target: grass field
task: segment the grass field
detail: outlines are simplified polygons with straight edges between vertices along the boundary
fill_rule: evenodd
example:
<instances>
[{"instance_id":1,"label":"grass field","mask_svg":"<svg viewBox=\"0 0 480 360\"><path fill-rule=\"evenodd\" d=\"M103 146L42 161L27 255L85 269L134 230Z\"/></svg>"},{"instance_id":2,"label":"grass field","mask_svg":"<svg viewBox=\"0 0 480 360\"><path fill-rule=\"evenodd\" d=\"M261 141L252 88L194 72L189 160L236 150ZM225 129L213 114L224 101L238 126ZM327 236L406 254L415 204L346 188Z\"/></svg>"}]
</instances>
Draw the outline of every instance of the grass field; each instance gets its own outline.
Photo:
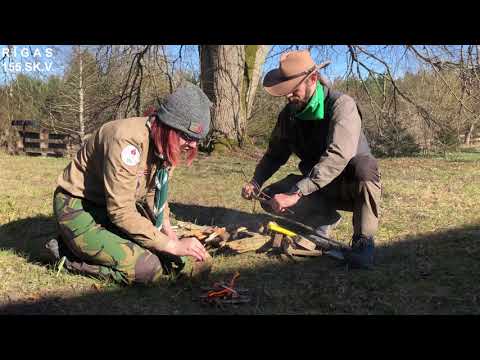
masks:
<instances>
[{"instance_id":1,"label":"grass field","mask_svg":"<svg viewBox=\"0 0 480 360\"><path fill-rule=\"evenodd\" d=\"M376 268L371 271L350 270L325 257L306 259L293 263L263 254L250 253L234 256L216 256L210 281L229 278L237 269L240 273L239 286L251 289L252 303L221 309L200 304L197 300L200 285L185 279L175 280L165 279L164 283L153 287L127 287L64 272L57 274L52 267L43 263L43 243L56 234L52 217L51 200L56 178L67 163L66 159L15 157L0 153L0 309L0 313L83 314L463 314L480 313L480 286L478 281L480 270L480 153L471 152L440 158L401 158L380 160L384 190L380 228L376 238L378 246ZM242 170L250 176L255 166L256 161L237 157L216 157L197 159L191 168L177 168L170 189L171 208L177 219L206 224L225 224L266 218L266 214L257 206L240 198L239 193L244 180ZM348 242L351 236L351 214L343 212L344 220L333 234L337 240ZM291 172L296 172L296 161L292 160L269 181L277 180Z\"/></svg>"}]
</instances>

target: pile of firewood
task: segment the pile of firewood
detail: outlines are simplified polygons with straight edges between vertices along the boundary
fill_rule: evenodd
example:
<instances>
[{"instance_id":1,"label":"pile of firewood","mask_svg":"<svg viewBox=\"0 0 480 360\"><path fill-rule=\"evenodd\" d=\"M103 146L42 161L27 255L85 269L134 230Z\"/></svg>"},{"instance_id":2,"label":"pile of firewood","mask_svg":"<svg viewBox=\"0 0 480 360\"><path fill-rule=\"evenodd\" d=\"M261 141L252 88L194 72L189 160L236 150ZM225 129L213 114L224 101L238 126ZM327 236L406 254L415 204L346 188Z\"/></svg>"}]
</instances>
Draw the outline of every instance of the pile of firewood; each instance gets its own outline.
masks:
<instances>
[{"instance_id":1,"label":"pile of firewood","mask_svg":"<svg viewBox=\"0 0 480 360\"><path fill-rule=\"evenodd\" d=\"M203 244L208 251L215 250L220 250L239 254L252 251L280 253L289 256L315 257L323 254L322 250L318 250L315 243L300 236L290 237L268 230L267 224L256 223L245 225L233 224L227 227L207 226L203 226L185 222L177 221L177 232L179 238L188 237L195 237Z\"/></svg>"},{"instance_id":2,"label":"pile of firewood","mask_svg":"<svg viewBox=\"0 0 480 360\"><path fill-rule=\"evenodd\" d=\"M237 253L241 253L258 250L271 241L271 236L265 233L263 224L249 224L249 226L231 225L227 227L207 226L198 225L187 222L177 221L177 234L179 238L190 237L195 237L204 245L207 250L220 249L230 251Z\"/></svg>"}]
</instances>

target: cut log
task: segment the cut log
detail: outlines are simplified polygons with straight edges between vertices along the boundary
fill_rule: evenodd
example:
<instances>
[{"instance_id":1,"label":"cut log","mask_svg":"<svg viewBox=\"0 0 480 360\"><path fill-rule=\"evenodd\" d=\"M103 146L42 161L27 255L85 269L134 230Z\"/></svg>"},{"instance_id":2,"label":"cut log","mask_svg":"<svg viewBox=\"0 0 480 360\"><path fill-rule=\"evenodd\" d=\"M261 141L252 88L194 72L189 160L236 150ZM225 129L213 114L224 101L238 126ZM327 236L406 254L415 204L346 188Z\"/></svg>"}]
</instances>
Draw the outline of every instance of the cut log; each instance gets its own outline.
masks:
<instances>
[{"instance_id":1,"label":"cut log","mask_svg":"<svg viewBox=\"0 0 480 360\"><path fill-rule=\"evenodd\" d=\"M272 248L280 248L282 244L283 234L277 233L274 235L273 244Z\"/></svg>"},{"instance_id":2,"label":"cut log","mask_svg":"<svg viewBox=\"0 0 480 360\"><path fill-rule=\"evenodd\" d=\"M304 249L309 250L315 250L316 248L316 244L313 242L303 237L299 236L298 236L293 239L294 243Z\"/></svg>"},{"instance_id":3,"label":"cut log","mask_svg":"<svg viewBox=\"0 0 480 360\"><path fill-rule=\"evenodd\" d=\"M235 240L247 237L251 235L252 235L246 227L240 227L232 231L232 235L230 239Z\"/></svg>"},{"instance_id":4,"label":"cut log","mask_svg":"<svg viewBox=\"0 0 480 360\"><path fill-rule=\"evenodd\" d=\"M230 234L230 233L226 231L220 234L219 235L219 236L222 240L223 241L225 242L229 240L231 235Z\"/></svg>"},{"instance_id":5,"label":"cut log","mask_svg":"<svg viewBox=\"0 0 480 360\"><path fill-rule=\"evenodd\" d=\"M295 244L295 240L287 236L286 235L283 239L282 244L281 246L283 251L286 255L293 256L314 256L312 257L324 255L323 254L323 252L318 250L303 250L294 248Z\"/></svg>"},{"instance_id":6,"label":"cut log","mask_svg":"<svg viewBox=\"0 0 480 360\"><path fill-rule=\"evenodd\" d=\"M177 220L177 226L180 226L178 227L190 230L199 230L203 231L210 227L208 226L204 226L193 224L194 223L185 222Z\"/></svg>"},{"instance_id":7,"label":"cut log","mask_svg":"<svg viewBox=\"0 0 480 360\"><path fill-rule=\"evenodd\" d=\"M216 248L222 247L229 239L230 238L230 234L223 228L221 228L219 232L219 234L217 231L211 234L204 242L205 242L205 246L208 246Z\"/></svg>"},{"instance_id":8,"label":"cut log","mask_svg":"<svg viewBox=\"0 0 480 360\"><path fill-rule=\"evenodd\" d=\"M220 237L220 235L225 233L226 231L226 229L224 228L215 228L213 232L205 239L205 243L207 243L214 240L215 238Z\"/></svg>"},{"instance_id":9,"label":"cut log","mask_svg":"<svg viewBox=\"0 0 480 360\"><path fill-rule=\"evenodd\" d=\"M183 234L183 237L194 237L198 239L199 240L203 240L207 238L208 236L209 235L205 235L203 231L199 230L194 230L187 232Z\"/></svg>"},{"instance_id":10,"label":"cut log","mask_svg":"<svg viewBox=\"0 0 480 360\"><path fill-rule=\"evenodd\" d=\"M232 241L226 243L224 247L232 250L238 253L242 253L251 251L255 251L263 247L267 243L271 240L269 236L258 234L250 237Z\"/></svg>"},{"instance_id":11,"label":"cut log","mask_svg":"<svg viewBox=\"0 0 480 360\"><path fill-rule=\"evenodd\" d=\"M296 256L313 256L311 257L322 256L323 254L323 252L319 250L308 250L294 249L290 247L288 250L287 249L289 255Z\"/></svg>"},{"instance_id":12,"label":"cut log","mask_svg":"<svg viewBox=\"0 0 480 360\"><path fill-rule=\"evenodd\" d=\"M292 241L293 242L291 238L287 236L283 236L283 238L281 242L281 247L284 253L287 254L289 253L289 249L291 248Z\"/></svg>"}]
</instances>

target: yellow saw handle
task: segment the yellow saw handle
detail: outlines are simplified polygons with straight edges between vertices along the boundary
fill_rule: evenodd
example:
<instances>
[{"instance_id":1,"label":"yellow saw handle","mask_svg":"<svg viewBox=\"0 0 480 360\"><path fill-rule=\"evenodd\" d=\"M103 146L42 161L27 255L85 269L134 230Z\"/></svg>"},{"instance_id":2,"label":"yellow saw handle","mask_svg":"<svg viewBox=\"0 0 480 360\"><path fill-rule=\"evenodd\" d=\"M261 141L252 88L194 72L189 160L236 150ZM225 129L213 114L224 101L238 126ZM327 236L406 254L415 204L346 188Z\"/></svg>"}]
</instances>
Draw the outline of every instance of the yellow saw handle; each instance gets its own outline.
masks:
<instances>
[{"instance_id":1,"label":"yellow saw handle","mask_svg":"<svg viewBox=\"0 0 480 360\"><path fill-rule=\"evenodd\" d=\"M269 222L267 226L270 230L292 237L297 236L297 234L278 225L277 223L273 222Z\"/></svg>"}]
</instances>

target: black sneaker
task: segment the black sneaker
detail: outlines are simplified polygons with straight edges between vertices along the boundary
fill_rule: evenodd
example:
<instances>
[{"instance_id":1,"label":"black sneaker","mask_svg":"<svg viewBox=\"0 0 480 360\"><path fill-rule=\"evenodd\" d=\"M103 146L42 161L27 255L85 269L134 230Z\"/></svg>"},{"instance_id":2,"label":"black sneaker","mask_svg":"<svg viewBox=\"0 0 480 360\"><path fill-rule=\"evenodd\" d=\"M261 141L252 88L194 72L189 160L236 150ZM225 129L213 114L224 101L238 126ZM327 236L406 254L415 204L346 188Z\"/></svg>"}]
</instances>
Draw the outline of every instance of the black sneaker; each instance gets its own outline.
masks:
<instances>
[{"instance_id":1,"label":"black sneaker","mask_svg":"<svg viewBox=\"0 0 480 360\"><path fill-rule=\"evenodd\" d=\"M354 235L352 241L352 246L351 250L344 252L344 257L347 263L354 268L372 269L374 264L374 250L375 252L374 237L366 237L362 235Z\"/></svg>"}]
</instances>

